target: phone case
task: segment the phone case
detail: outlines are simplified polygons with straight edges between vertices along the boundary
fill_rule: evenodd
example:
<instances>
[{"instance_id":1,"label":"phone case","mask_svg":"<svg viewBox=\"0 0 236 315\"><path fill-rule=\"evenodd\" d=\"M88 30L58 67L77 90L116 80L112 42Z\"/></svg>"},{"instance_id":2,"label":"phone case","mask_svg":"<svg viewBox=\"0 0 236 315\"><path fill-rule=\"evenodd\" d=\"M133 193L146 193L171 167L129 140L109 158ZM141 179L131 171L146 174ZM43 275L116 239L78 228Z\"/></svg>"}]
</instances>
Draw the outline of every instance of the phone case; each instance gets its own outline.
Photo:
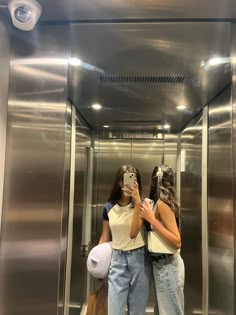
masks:
<instances>
[{"instance_id":1,"label":"phone case","mask_svg":"<svg viewBox=\"0 0 236 315\"><path fill-rule=\"evenodd\" d=\"M154 201L148 198L145 198L144 201L146 201L151 207L152 208L153 208L154 202Z\"/></svg>"},{"instance_id":2,"label":"phone case","mask_svg":"<svg viewBox=\"0 0 236 315\"><path fill-rule=\"evenodd\" d=\"M135 178L134 173L124 173L124 185L126 185L133 188L134 186L134 180Z\"/></svg>"}]
</instances>

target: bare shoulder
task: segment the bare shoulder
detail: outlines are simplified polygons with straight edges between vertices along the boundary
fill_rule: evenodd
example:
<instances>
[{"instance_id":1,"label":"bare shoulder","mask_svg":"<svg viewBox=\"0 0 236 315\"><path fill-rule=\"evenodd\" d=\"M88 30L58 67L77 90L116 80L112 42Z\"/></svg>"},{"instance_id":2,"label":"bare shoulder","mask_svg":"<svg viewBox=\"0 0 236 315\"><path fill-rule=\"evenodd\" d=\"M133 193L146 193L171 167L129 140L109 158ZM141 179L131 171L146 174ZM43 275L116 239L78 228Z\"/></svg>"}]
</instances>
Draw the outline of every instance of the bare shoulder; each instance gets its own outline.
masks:
<instances>
[{"instance_id":1,"label":"bare shoulder","mask_svg":"<svg viewBox=\"0 0 236 315\"><path fill-rule=\"evenodd\" d=\"M169 205L168 205L164 202L162 200L158 200L157 205L158 209L160 214L164 212L171 211L172 213L172 211Z\"/></svg>"}]
</instances>

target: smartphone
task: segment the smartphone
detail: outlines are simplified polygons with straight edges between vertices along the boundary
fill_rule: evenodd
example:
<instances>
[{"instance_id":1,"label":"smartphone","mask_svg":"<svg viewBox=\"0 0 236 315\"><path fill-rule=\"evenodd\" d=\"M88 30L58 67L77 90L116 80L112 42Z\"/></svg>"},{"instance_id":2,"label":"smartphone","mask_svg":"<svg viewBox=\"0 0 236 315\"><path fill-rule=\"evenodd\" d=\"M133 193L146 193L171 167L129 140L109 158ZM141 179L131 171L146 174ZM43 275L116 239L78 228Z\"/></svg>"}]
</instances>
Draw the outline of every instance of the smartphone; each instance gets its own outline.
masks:
<instances>
[{"instance_id":1,"label":"smartphone","mask_svg":"<svg viewBox=\"0 0 236 315\"><path fill-rule=\"evenodd\" d=\"M134 187L135 175L134 173L130 173L126 172L125 174L124 172L123 179L124 186L127 185L127 186L132 188Z\"/></svg>"},{"instance_id":2,"label":"smartphone","mask_svg":"<svg viewBox=\"0 0 236 315\"><path fill-rule=\"evenodd\" d=\"M148 198L145 198L144 201L148 204L150 205L151 209L153 209L154 201Z\"/></svg>"}]
</instances>

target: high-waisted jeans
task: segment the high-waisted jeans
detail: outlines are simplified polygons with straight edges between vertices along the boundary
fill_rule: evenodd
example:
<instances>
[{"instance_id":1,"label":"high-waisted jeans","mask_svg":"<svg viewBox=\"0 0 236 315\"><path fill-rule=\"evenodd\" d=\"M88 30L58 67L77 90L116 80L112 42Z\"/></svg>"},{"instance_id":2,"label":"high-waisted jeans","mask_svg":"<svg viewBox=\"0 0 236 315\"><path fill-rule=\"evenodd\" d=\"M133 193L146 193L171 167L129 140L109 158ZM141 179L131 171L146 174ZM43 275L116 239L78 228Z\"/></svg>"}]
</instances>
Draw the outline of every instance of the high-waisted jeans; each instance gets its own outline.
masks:
<instances>
[{"instance_id":1,"label":"high-waisted jeans","mask_svg":"<svg viewBox=\"0 0 236 315\"><path fill-rule=\"evenodd\" d=\"M124 315L126 305L128 306L128 315L144 315L149 293L152 274L151 267L151 263L149 255L144 247L127 251L113 250L108 279L108 315Z\"/></svg>"},{"instance_id":2,"label":"high-waisted jeans","mask_svg":"<svg viewBox=\"0 0 236 315\"><path fill-rule=\"evenodd\" d=\"M163 255L160 259L152 257L153 274L157 300L158 307L156 306L154 314L157 315L184 315L184 292L185 270L184 263L179 253L176 255Z\"/></svg>"}]
</instances>

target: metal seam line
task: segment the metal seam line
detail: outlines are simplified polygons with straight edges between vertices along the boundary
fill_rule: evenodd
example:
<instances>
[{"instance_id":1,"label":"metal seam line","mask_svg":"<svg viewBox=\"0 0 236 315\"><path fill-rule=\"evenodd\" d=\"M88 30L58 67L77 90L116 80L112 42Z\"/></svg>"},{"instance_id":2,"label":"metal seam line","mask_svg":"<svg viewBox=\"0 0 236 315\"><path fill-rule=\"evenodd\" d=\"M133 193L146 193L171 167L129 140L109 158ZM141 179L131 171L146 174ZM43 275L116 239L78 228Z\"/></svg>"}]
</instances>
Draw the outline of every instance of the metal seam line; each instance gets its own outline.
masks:
<instances>
[{"instance_id":1,"label":"metal seam line","mask_svg":"<svg viewBox=\"0 0 236 315\"><path fill-rule=\"evenodd\" d=\"M76 111L74 106L72 104L71 121L71 148L70 171L70 184L69 203L69 207L68 230L67 252L66 263L66 269L65 292L65 300L64 315L69 315L70 292L71 274L72 253L73 235L73 228L74 206L74 193L75 171L75 154L76 120Z\"/></svg>"},{"instance_id":2,"label":"metal seam line","mask_svg":"<svg viewBox=\"0 0 236 315\"><path fill-rule=\"evenodd\" d=\"M201 220L202 226L202 315L208 315L209 297L209 274L208 245L208 210L207 185L208 153L208 105L203 109L202 132L202 198L201 202L202 206Z\"/></svg>"}]
</instances>

